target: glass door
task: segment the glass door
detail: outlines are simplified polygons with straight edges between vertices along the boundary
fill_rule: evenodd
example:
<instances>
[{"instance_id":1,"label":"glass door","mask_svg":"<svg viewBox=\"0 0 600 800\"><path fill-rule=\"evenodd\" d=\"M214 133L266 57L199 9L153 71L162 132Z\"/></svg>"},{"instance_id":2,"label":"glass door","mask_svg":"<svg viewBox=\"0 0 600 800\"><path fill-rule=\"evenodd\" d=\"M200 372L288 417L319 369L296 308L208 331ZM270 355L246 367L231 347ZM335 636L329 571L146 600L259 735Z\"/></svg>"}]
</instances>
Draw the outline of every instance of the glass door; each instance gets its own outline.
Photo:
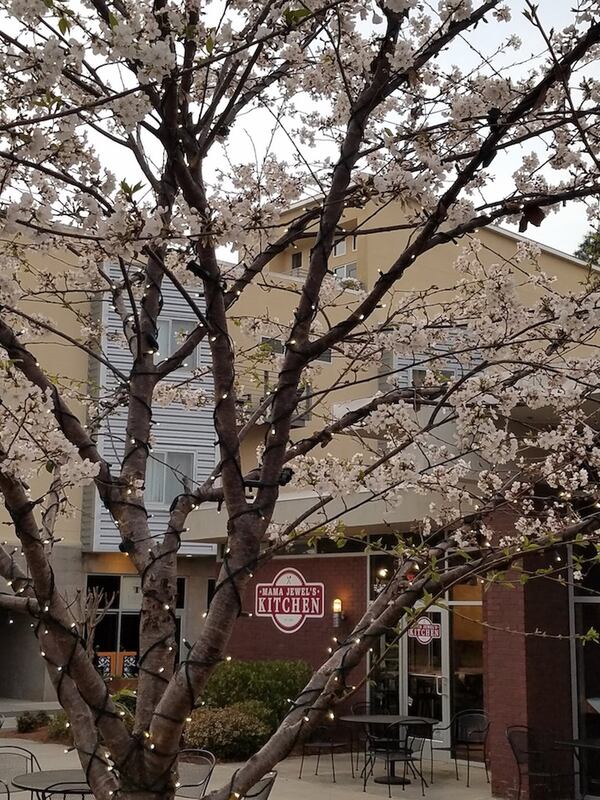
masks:
<instances>
[{"instance_id":1,"label":"glass door","mask_svg":"<svg viewBox=\"0 0 600 800\"><path fill-rule=\"evenodd\" d=\"M401 641L400 652L400 700L401 712L411 716L435 718L440 721L440 726L448 726L450 719L449 642L448 610L436 607L432 607L418 614L417 618ZM445 731L435 739L445 746L450 746L449 732Z\"/></svg>"}]
</instances>

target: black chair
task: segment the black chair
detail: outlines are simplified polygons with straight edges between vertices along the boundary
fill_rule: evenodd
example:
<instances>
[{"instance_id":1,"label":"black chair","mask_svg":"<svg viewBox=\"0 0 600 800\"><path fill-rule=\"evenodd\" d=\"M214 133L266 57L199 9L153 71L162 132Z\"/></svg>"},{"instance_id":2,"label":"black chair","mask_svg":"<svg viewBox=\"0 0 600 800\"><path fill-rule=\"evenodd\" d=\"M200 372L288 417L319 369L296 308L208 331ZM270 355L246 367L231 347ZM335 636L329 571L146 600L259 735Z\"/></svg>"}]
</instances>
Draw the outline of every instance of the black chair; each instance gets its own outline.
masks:
<instances>
[{"instance_id":1,"label":"black chair","mask_svg":"<svg viewBox=\"0 0 600 800\"><path fill-rule=\"evenodd\" d=\"M90 794L90 790L88 786L80 783L70 783L61 782L48 786L43 790L36 793L38 800L66 800L74 796L79 797L84 800L86 796Z\"/></svg>"},{"instance_id":2,"label":"black chair","mask_svg":"<svg viewBox=\"0 0 600 800\"><path fill-rule=\"evenodd\" d=\"M425 742L431 737L431 724L416 719L408 724L392 723L386 727L382 736L367 735L368 743L368 759L365 765L362 791L366 791L367 779L373 772L376 761L379 757L384 760L388 776L395 777L395 763L403 763L403 778L406 782L407 770L416 778L420 780L422 793L424 797L426 784L423 773L423 753ZM391 797L391 783L388 781L388 797Z\"/></svg>"},{"instance_id":3,"label":"black chair","mask_svg":"<svg viewBox=\"0 0 600 800\"><path fill-rule=\"evenodd\" d=\"M205 794L216 763L216 758L210 751L202 749L182 749L179 754L180 762L180 776L176 790L176 795L180 789L194 788L199 790L198 797L202 798ZM190 767L189 774L181 774L182 758L184 763Z\"/></svg>"},{"instance_id":4,"label":"black chair","mask_svg":"<svg viewBox=\"0 0 600 800\"><path fill-rule=\"evenodd\" d=\"M35 755L30 751L20 746L8 745L0 746L0 794L6 795L8 800L10 800L10 786L13 778L22 774L27 774L32 772L41 771L40 765ZM33 792L30 793L33 800Z\"/></svg>"},{"instance_id":5,"label":"black chair","mask_svg":"<svg viewBox=\"0 0 600 800\"><path fill-rule=\"evenodd\" d=\"M298 778L301 779L302 775L305 755L316 754L317 758L315 772L317 776L322 753L329 753L331 758L332 778L336 783L335 764L335 759L334 755L335 751L341 751L348 747L348 742L336 739L333 737L334 732L331 726L323 725L314 730L307 740L302 744L302 750L300 768ZM350 759L352 774L354 779L354 762L352 749L350 752Z\"/></svg>"},{"instance_id":6,"label":"black chair","mask_svg":"<svg viewBox=\"0 0 600 800\"><path fill-rule=\"evenodd\" d=\"M520 800L523 786L523 778L528 778L530 788L538 782L546 789L550 788L551 792L560 787L561 781L569 777L570 782L574 780L574 771L559 772L556 767L556 756L560 753L568 753L563 749L555 747L548 741L527 726L509 726L506 730L506 735L517 765L518 773L518 788L516 800Z\"/></svg>"},{"instance_id":7,"label":"black chair","mask_svg":"<svg viewBox=\"0 0 600 800\"><path fill-rule=\"evenodd\" d=\"M359 770L359 761L361 752L363 752L366 761L367 733L369 729L369 725L361 726L355 724L351 724L350 731L350 740L352 752L356 751L356 770ZM356 715L371 714L371 708L369 702L362 702L351 705L351 714Z\"/></svg>"},{"instance_id":8,"label":"black chair","mask_svg":"<svg viewBox=\"0 0 600 800\"><path fill-rule=\"evenodd\" d=\"M277 774L276 770L268 773L252 787L247 792L240 800L267 800L272 790Z\"/></svg>"},{"instance_id":9,"label":"black chair","mask_svg":"<svg viewBox=\"0 0 600 800\"><path fill-rule=\"evenodd\" d=\"M442 727L438 726L434 728L431 743L431 754L430 781L433 782L434 751L451 751L454 760L456 777L459 781L458 760L458 751L462 750L467 762L467 789L470 785L470 770L471 756L480 751L484 762L487 783L489 783L489 774L487 744L490 722L485 712L479 709L468 709L459 712L452 717L449 725ZM435 746L433 735L449 730L451 737L451 743L447 746Z\"/></svg>"}]
</instances>

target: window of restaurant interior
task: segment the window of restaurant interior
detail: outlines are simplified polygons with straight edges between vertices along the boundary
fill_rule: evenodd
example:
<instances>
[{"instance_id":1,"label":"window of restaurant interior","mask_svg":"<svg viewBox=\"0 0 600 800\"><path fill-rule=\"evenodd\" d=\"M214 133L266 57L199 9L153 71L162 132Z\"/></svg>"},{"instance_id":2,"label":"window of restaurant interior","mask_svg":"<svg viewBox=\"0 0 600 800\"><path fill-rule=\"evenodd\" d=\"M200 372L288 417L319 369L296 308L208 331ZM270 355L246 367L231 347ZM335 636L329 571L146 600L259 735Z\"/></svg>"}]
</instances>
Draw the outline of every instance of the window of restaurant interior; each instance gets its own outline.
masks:
<instances>
[{"instance_id":1,"label":"window of restaurant interior","mask_svg":"<svg viewBox=\"0 0 600 800\"><path fill-rule=\"evenodd\" d=\"M105 676L113 675L121 677L134 678L138 676L138 639L142 598L140 577L136 575L90 574L87 578L87 591L99 590L103 592L101 607L105 612L95 630L94 645L96 656L96 667ZM178 576L176 587L176 607L175 611L176 629L175 639L179 646L180 641L182 616L185 603L186 579Z\"/></svg>"},{"instance_id":2,"label":"window of restaurant interior","mask_svg":"<svg viewBox=\"0 0 600 800\"><path fill-rule=\"evenodd\" d=\"M447 623L441 634L449 649L449 669L450 703L451 715L463 710L484 707L483 630L482 585L476 577L469 581L458 585L447 593L442 605L448 608ZM407 637L391 647L396 638L393 633L386 637L382 637L371 659L379 664L370 687L369 693L374 712L400 713L401 666L400 647L408 646ZM371 601L381 592L394 573L396 562L392 555L379 552L369 556L369 597ZM412 697L414 709L421 708L420 713L425 714L429 686L424 688L424 697ZM385 546L386 537L374 537ZM410 682L410 675L404 675L402 680ZM420 646L412 639L413 650ZM392 538L389 546L393 546Z\"/></svg>"}]
</instances>

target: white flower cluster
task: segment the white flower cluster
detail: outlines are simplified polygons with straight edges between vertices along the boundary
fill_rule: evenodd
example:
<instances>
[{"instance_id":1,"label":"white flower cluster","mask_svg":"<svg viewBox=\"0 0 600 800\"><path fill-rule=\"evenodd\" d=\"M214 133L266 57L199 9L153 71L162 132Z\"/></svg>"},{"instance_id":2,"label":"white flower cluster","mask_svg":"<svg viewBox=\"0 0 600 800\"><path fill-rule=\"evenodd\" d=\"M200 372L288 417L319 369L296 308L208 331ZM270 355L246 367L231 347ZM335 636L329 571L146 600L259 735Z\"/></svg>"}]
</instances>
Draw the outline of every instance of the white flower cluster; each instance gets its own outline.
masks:
<instances>
[{"instance_id":1,"label":"white flower cluster","mask_svg":"<svg viewBox=\"0 0 600 800\"><path fill-rule=\"evenodd\" d=\"M98 474L99 465L80 458L76 447L65 438L58 426L53 413L53 404L50 397L15 373L9 362L3 362L0 371L0 393L2 400L0 407L0 461L2 471L14 476L27 483L48 465L59 465L61 469L61 480L65 488L86 484Z\"/></svg>"},{"instance_id":2,"label":"white flower cluster","mask_svg":"<svg viewBox=\"0 0 600 800\"><path fill-rule=\"evenodd\" d=\"M211 399L209 395L204 389L198 388L192 388L186 385L181 385L169 383L163 381L156 386L154 393L154 400L158 406L166 407L172 404L181 404L186 408L191 410L204 407L210 403Z\"/></svg>"}]
</instances>

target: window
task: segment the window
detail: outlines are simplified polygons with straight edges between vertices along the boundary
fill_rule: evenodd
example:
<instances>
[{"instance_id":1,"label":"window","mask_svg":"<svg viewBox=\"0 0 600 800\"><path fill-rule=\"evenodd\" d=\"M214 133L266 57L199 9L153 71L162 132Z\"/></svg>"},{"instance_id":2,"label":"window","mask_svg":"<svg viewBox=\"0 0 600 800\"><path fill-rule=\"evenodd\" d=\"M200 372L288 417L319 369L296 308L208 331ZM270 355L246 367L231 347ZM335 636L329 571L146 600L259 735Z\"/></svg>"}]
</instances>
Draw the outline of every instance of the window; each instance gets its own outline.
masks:
<instances>
[{"instance_id":1,"label":"window","mask_svg":"<svg viewBox=\"0 0 600 800\"><path fill-rule=\"evenodd\" d=\"M146 482L146 496L148 502L165 505L169 505L176 496L184 491L184 479L194 481L194 454L189 452L158 452L154 451L149 461Z\"/></svg>"},{"instance_id":2,"label":"window","mask_svg":"<svg viewBox=\"0 0 600 800\"><path fill-rule=\"evenodd\" d=\"M262 346L268 346L271 353L279 354L283 354L284 350L284 346L282 341L275 338L263 337L262 336L261 343Z\"/></svg>"},{"instance_id":3,"label":"window","mask_svg":"<svg viewBox=\"0 0 600 800\"><path fill-rule=\"evenodd\" d=\"M438 383L449 382L455 379L456 375L454 369L438 369L433 364L430 369ZM412 382L412 386L417 387L422 386L424 383L427 370L424 368L414 368L411 370Z\"/></svg>"},{"instance_id":4,"label":"window","mask_svg":"<svg viewBox=\"0 0 600 800\"><path fill-rule=\"evenodd\" d=\"M166 319L161 321L158 333L158 338L159 352L162 358L167 358L174 354L181 345L188 334L196 327L196 323L190 320L174 319L170 320ZM182 366L192 369L198 367L198 348L193 353L188 356L186 363Z\"/></svg>"},{"instance_id":5,"label":"window","mask_svg":"<svg viewBox=\"0 0 600 800\"><path fill-rule=\"evenodd\" d=\"M334 245L333 250L333 256L335 257L344 256L346 253L346 238L340 240Z\"/></svg>"},{"instance_id":6,"label":"window","mask_svg":"<svg viewBox=\"0 0 600 800\"><path fill-rule=\"evenodd\" d=\"M318 356L317 356L315 360L320 361L326 362L330 363L332 360L332 353L331 349L327 349L322 353Z\"/></svg>"},{"instance_id":7,"label":"window","mask_svg":"<svg viewBox=\"0 0 600 800\"><path fill-rule=\"evenodd\" d=\"M345 264L333 270L335 277L341 280L348 279L356 279L357 273L357 265L354 261L353 263Z\"/></svg>"},{"instance_id":8,"label":"window","mask_svg":"<svg viewBox=\"0 0 600 800\"><path fill-rule=\"evenodd\" d=\"M94 639L95 663L98 670L105 676L114 675L133 678L138 676L138 656L140 612L142 602L141 579L138 575L87 575L87 591L101 589L112 594L112 601L96 628ZM175 640L179 646L181 634L181 618L183 613L186 585L186 579L178 576L176 585Z\"/></svg>"},{"instance_id":9,"label":"window","mask_svg":"<svg viewBox=\"0 0 600 800\"><path fill-rule=\"evenodd\" d=\"M302 266L302 251L294 252L293 251L291 259L291 264L292 270L299 270Z\"/></svg>"}]
</instances>

